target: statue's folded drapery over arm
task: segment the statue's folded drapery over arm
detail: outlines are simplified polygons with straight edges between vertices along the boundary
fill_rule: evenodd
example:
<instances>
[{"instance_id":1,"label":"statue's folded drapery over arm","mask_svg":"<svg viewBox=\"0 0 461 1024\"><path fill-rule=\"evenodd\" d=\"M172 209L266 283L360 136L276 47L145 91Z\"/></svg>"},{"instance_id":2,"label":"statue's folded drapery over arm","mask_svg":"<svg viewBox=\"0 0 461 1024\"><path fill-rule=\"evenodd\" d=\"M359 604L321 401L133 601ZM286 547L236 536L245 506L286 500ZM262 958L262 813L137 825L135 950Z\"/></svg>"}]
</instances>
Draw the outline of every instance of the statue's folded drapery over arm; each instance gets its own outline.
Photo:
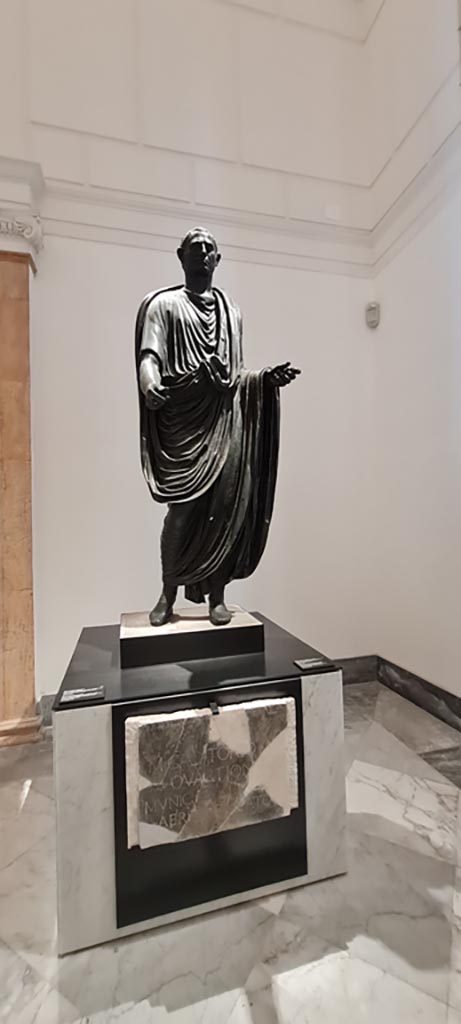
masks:
<instances>
[{"instance_id":1,"label":"statue's folded drapery over arm","mask_svg":"<svg viewBox=\"0 0 461 1024\"><path fill-rule=\"evenodd\" d=\"M209 593L211 621L223 625L231 618L224 602L224 587L230 580L249 576L254 571L264 550L272 512L277 469L279 433L279 388L293 379L297 372L289 364L256 372L244 370L242 355L242 323L239 308L219 289L211 287L212 276L219 259L215 240L204 229L193 229L177 251L185 270L186 284L149 294L140 306L136 326L136 357L139 391L142 469L154 500L169 504L161 539L163 594L150 616L153 624L161 624L170 618L178 585L185 585L187 598L200 603Z\"/></svg>"}]
</instances>

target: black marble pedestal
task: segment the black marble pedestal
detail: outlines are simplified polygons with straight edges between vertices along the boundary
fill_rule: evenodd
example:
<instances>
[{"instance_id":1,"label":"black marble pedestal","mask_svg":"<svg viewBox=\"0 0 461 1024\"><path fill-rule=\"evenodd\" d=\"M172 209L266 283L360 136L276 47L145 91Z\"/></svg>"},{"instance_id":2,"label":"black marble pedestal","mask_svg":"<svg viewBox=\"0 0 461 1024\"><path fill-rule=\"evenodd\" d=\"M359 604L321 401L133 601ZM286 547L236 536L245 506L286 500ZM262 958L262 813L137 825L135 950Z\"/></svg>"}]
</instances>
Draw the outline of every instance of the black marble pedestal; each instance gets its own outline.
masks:
<instances>
[{"instance_id":1,"label":"black marble pedestal","mask_svg":"<svg viewBox=\"0 0 461 1024\"><path fill-rule=\"evenodd\" d=\"M302 668L303 676L335 671L336 665L313 648L256 611L250 615L264 627L264 651L205 658L186 658L177 653L170 662L140 667L123 668L120 661L119 625L88 627L83 629L53 706L54 712L97 704L110 705L125 701L154 700L165 698L193 696L202 691L214 691L231 686L287 680L301 673L297 661L313 659L312 667ZM82 697L73 701L62 699L72 691L82 691ZM95 697L94 692L97 687L102 687L101 695Z\"/></svg>"}]
</instances>

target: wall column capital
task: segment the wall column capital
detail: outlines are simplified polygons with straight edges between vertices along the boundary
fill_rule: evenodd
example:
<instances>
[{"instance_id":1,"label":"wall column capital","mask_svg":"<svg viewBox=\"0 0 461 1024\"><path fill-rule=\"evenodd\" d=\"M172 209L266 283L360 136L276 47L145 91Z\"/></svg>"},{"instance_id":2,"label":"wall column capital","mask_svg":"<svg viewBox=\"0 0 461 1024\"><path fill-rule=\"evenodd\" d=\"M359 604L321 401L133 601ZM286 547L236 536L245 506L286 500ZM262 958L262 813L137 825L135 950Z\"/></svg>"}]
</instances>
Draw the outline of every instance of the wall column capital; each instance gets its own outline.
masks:
<instances>
[{"instance_id":1,"label":"wall column capital","mask_svg":"<svg viewBox=\"0 0 461 1024\"><path fill-rule=\"evenodd\" d=\"M0 158L0 248L3 252L7 251L25 253L32 257L32 266L36 271L36 260L44 244L44 235L40 212L40 204L44 191L44 182L40 166L32 162L5 158Z\"/></svg>"}]
</instances>

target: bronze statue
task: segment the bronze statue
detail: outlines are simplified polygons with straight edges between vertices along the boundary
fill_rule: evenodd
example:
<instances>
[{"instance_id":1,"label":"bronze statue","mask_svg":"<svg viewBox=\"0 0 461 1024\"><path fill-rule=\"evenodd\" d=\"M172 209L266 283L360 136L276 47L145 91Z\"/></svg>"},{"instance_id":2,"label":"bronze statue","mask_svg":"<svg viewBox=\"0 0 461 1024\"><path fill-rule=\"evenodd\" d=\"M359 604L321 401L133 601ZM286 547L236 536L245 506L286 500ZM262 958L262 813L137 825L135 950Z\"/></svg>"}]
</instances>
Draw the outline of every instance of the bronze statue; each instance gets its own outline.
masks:
<instances>
[{"instance_id":1,"label":"bronze statue","mask_svg":"<svg viewBox=\"0 0 461 1024\"><path fill-rule=\"evenodd\" d=\"M254 372L244 369L242 350L242 320L240 310L224 292L212 285L213 274L221 258L214 237L204 228L195 228L186 235L176 252L184 270L185 283L148 294L141 304L136 321L136 357L140 410L141 454L143 472L153 498L168 505L161 538L163 592L149 616L152 626L164 625L172 616L178 586L184 585L187 599L199 603L209 594L210 621L216 625L226 625L232 618L224 600L224 587L231 579L248 577L255 570L265 547L272 512L277 469L279 434L279 390L300 373L288 363Z\"/></svg>"}]
</instances>

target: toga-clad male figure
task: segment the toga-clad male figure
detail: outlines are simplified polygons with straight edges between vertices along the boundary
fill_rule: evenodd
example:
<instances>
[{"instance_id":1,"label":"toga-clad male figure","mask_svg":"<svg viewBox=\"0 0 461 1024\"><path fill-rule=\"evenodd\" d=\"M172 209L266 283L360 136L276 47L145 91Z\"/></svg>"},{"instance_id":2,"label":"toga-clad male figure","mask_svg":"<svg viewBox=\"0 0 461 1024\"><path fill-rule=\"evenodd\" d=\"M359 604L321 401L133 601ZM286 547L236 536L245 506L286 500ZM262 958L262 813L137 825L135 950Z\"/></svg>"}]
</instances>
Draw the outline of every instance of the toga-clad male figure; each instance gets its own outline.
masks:
<instances>
[{"instance_id":1,"label":"toga-clad male figure","mask_svg":"<svg viewBox=\"0 0 461 1024\"><path fill-rule=\"evenodd\" d=\"M136 356L140 409L141 455L144 475L154 500L168 505L161 538L163 592L149 616L152 626L164 625L172 615L178 586L184 585L187 599L199 603L209 597L210 621L215 625L226 625L232 617L224 601L224 588L231 579L247 577L255 570L265 547L272 511L277 470L279 431L279 388L293 380L299 372L288 363L254 372L244 369L242 351L242 320L240 310L224 292L212 285L213 274L221 258L214 237L206 230L197 226L186 235L177 251L186 283L151 293L143 300L136 321Z\"/></svg>"}]
</instances>

